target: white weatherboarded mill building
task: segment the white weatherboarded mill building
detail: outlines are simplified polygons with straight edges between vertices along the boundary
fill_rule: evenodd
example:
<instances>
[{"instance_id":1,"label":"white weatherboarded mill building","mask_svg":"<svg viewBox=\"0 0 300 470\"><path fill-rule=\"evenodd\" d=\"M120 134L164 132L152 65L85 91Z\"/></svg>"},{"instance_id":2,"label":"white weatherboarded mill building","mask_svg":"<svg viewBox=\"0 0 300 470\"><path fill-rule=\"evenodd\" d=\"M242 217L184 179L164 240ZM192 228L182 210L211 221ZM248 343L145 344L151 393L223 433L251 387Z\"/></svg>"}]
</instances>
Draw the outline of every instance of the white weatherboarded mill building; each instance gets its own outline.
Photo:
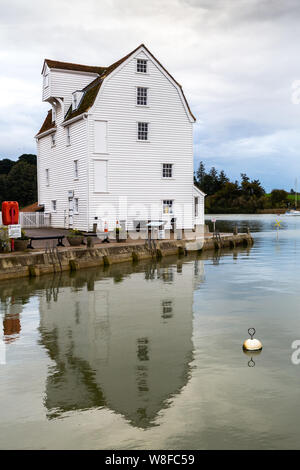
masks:
<instances>
[{"instance_id":1,"label":"white weatherboarded mill building","mask_svg":"<svg viewBox=\"0 0 300 470\"><path fill-rule=\"evenodd\" d=\"M46 217L50 217L50 226L62 228L73 228L90 231L95 223L101 224L106 219L110 229L114 227L117 220L125 223L128 230L135 228L140 221L165 219L168 225L175 222L177 227L187 229L204 228L204 194L193 185L193 125L195 121L181 87L143 44L125 57L108 67L87 66L45 59L42 72L43 78L43 100L53 105L36 137L38 150L38 203L44 207Z\"/></svg>"}]
</instances>

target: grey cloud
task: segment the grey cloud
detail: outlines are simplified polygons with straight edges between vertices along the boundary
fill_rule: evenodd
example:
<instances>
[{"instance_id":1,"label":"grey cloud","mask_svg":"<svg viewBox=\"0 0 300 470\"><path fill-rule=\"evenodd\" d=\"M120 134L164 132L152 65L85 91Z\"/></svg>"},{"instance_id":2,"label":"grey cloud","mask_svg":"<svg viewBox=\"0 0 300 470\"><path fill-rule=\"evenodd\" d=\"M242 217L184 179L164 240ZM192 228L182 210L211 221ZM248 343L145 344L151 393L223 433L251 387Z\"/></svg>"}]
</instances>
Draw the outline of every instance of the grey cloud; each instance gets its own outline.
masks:
<instances>
[{"instance_id":1,"label":"grey cloud","mask_svg":"<svg viewBox=\"0 0 300 470\"><path fill-rule=\"evenodd\" d=\"M246 165L256 178L262 175L264 184L280 186L282 180L289 190L296 172L300 170L298 162L300 107L291 103L291 85L294 80L300 79L300 70L298 57L300 4L298 0L192 0L154 0L142 3L138 0L90 0L53 0L49 2L33 0L1 0L0 59L1 63L0 86L0 156L18 157L19 148L29 152L35 151L34 135L40 126L48 105L41 102L41 69L44 57L97 65L108 65L144 42L182 85L198 121L195 127L195 164L201 159L225 169L235 177Z\"/></svg>"}]
</instances>

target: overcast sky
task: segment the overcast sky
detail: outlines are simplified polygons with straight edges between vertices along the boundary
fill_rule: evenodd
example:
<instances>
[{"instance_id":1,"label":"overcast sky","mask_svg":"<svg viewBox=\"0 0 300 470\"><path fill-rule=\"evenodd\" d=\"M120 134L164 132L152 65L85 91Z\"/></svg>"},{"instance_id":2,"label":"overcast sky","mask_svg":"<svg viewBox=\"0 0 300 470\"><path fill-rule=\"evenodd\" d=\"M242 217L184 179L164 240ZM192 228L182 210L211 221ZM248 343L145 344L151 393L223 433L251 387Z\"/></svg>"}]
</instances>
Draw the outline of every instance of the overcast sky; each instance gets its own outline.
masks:
<instances>
[{"instance_id":1,"label":"overcast sky","mask_svg":"<svg viewBox=\"0 0 300 470\"><path fill-rule=\"evenodd\" d=\"M44 58L94 65L106 66L122 57L143 42L183 87L192 110L197 119L194 130L195 140L195 168L202 159L208 168L214 165L218 170L223 169L232 178L238 178L241 172L247 172L251 178L259 178L267 190L276 187L293 188L296 176L300 178L300 109L298 91L300 87L300 0L294 0L122 0L0 0L0 157L16 158L23 153L36 153L34 136L40 127L49 105L41 101L41 70Z\"/></svg>"}]
</instances>

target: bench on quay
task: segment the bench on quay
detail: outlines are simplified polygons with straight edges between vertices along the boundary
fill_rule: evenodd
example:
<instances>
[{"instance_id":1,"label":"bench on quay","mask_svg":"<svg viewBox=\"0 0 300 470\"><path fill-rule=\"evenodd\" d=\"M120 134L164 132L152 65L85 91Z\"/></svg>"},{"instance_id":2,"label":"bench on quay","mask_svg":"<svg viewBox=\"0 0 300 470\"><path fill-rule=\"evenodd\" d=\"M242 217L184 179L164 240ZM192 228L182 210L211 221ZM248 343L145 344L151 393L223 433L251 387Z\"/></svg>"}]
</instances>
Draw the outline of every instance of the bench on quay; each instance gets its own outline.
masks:
<instances>
[{"instance_id":1,"label":"bench on quay","mask_svg":"<svg viewBox=\"0 0 300 470\"><path fill-rule=\"evenodd\" d=\"M63 240L66 237L63 235L58 235L54 236L43 236L29 237L29 241L30 239L28 246L26 247L32 249L34 248L32 244L33 241L42 240L56 240L58 241L57 246L61 246L64 247Z\"/></svg>"}]
</instances>

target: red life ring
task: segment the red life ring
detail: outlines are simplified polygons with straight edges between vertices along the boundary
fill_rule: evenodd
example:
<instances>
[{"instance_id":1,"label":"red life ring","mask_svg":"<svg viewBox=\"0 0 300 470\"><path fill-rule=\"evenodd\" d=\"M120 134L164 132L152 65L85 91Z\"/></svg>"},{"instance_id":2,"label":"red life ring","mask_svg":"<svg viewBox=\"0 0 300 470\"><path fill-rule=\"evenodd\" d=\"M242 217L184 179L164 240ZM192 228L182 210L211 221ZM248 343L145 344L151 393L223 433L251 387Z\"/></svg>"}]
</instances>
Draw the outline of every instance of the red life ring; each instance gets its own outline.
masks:
<instances>
[{"instance_id":1,"label":"red life ring","mask_svg":"<svg viewBox=\"0 0 300 470\"><path fill-rule=\"evenodd\" d=\"M2 224L5 225L11 225L18 224L19 218L19 207L18 202L14 201L6 201L2 202Z\"/></svg>"}]
</instances>

